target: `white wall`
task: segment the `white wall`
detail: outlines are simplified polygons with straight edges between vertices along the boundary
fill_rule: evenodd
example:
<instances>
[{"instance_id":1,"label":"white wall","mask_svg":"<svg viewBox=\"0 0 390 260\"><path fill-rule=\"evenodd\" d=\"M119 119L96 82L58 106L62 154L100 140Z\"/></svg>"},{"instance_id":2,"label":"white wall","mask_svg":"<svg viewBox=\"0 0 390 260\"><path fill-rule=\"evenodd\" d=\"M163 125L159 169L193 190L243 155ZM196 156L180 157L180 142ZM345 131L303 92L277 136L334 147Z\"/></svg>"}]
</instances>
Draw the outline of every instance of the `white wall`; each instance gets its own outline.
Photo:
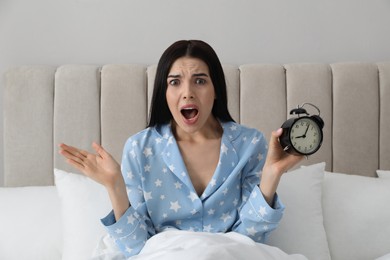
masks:
<instances>
[{"instance_id":1,"label":"white wall","mask_svg":"<svg viewBox=\"0 0 390 260\"><path fill-rule=\"evenodd\" d=\"M69 63L99 64L114 63L134 63L151 64L156 63L163 50L175 40L197 38L207 41L214 47L223 63L237 64L248 63L338 62L343 61L390 61L390 0L322 0L318 1L306 0L184 0L0 0L0 74L10 67L25 64L44 64L57 65ZM2 77L0 95L0 133L3 137L2 106L2 89L4 82ZM0 152L0 165L3 166L3 151L1 147ZM3 167L0 167L0 186L2 183ZM0 148L4 142L0 137Z\"/></svg>"}]
</instances>

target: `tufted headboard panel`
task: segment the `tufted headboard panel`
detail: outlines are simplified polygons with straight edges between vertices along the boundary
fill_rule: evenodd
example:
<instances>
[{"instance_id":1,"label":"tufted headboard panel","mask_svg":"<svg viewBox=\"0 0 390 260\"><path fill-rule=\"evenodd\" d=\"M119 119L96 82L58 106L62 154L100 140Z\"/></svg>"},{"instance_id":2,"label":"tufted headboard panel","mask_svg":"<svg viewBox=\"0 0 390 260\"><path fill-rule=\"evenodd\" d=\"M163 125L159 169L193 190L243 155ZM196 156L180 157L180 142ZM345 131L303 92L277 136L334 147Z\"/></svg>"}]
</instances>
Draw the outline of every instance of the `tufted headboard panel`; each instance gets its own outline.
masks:
<instances>
[{"instance_id":1,"label":"tufted headboard panel","mask_svg":"<svg viewBox=\"0 0 390 260\"><path fill-rule=\"evenodd\" d=\"M133 64L111 64L103 66L83 65L66 65L58 67L42 66L22 66L10 69L5 73L4 106L4 182L6 186L53 185L53 167L74 172L58 154L57 144L63 142L89 150L92 141L100 142L116 159L120 160L123 145L127 137L146 127L156 67ZM306 101L317 105L325 122L323 147L318 152L302 163L307 164L325 161L329 171L369 176L376 176L375 169L390 169L390 63L361 63L305 64L249 64L238 66L225 65L224 69L228 87L229 109L234 119L243 124L260 129L267 137L289 117L289 111Z\"/></svg>"}]
</instances>

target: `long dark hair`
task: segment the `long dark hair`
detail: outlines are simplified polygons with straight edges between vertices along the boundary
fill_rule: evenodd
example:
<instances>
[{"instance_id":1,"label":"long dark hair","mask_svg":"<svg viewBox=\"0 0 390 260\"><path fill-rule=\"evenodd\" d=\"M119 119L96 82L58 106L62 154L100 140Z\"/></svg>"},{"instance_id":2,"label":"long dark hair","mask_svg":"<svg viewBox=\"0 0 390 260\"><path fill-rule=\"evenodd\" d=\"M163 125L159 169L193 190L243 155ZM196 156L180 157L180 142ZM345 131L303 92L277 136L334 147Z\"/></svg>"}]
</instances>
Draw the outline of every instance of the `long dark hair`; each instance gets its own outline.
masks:
<instances>
[{"instance_id":1,"label":"long dark hair","mask_svg":"<svg viewBox=\"0 0 390 260\"><path fill-rule=\"evenodd\" d=\"M216 53L210 45L200 40L182 40L174 43L165 50L158 63L155 79L148 127L169 123L173 117L169 109L166 98L167 82L167 77L173 63L178 59L186 56L200 59L206 63L209 69L211 79L214 86L216 97L212 110L212 114L218 119L223 122L234 121L228 110L227 103L227 90L225 78L222 66Z\"/></svg>"}]
</instances>

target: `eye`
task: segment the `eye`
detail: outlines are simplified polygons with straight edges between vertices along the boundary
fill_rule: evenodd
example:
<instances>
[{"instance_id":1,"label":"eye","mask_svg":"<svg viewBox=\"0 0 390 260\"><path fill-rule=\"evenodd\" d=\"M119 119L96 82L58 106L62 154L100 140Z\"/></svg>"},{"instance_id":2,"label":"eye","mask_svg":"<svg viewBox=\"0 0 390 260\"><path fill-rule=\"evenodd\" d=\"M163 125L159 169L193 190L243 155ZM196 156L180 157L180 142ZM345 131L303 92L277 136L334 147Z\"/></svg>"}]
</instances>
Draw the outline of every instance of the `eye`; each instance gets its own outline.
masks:
<instances>
[{"instance_id":1,"label":"eye","mask_svg":"<svg viewBox=\"0 0 390 260\"><path fill-rule=\"evenodd\" d=\"M168 84L172 86L180 85L179 84L179 80L177 79L173 79L169 81L168 80Z\"/></svg>"},{"instance_id":2,"label":"eye","mask_svg":"<svg viewBox=\"0 0 390 260\"><path fill-rule=\"evenodd\" d=\"M196 84L203 85L206 83L206 80L202 78L197 78L195 81Z\"/></svg>"}]
</instances>

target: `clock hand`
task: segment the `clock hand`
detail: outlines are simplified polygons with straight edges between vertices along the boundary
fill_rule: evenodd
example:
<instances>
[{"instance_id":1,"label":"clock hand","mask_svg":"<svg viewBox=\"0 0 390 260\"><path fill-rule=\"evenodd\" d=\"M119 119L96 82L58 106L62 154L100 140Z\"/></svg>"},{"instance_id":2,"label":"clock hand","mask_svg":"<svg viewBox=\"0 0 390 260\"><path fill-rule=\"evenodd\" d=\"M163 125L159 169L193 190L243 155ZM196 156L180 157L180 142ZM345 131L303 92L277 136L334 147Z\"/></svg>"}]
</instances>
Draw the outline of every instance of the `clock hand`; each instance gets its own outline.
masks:
<instances>
[{"instance_id":1,"label":"clock hand","mask_svg":"<svg viewBox=\"0 0 390 260\"><path fill-rule=\"evenodd\" d=\"M306 137L306 134L308 131L310 124L308 124L308 125L305 132L304 136Z\"/></svg>"},{"instance_id":2,"label":"clock hand","mask_svg":"<svg viewBox=\"0 0 390 260\"><path fill-rule=\"evenodd\" d=\"M309 124L306 129L304 134L302 136L298 136L294 138L306 138L306 134L308 131L310 124Z\"/></svg>"}]
</instances>

